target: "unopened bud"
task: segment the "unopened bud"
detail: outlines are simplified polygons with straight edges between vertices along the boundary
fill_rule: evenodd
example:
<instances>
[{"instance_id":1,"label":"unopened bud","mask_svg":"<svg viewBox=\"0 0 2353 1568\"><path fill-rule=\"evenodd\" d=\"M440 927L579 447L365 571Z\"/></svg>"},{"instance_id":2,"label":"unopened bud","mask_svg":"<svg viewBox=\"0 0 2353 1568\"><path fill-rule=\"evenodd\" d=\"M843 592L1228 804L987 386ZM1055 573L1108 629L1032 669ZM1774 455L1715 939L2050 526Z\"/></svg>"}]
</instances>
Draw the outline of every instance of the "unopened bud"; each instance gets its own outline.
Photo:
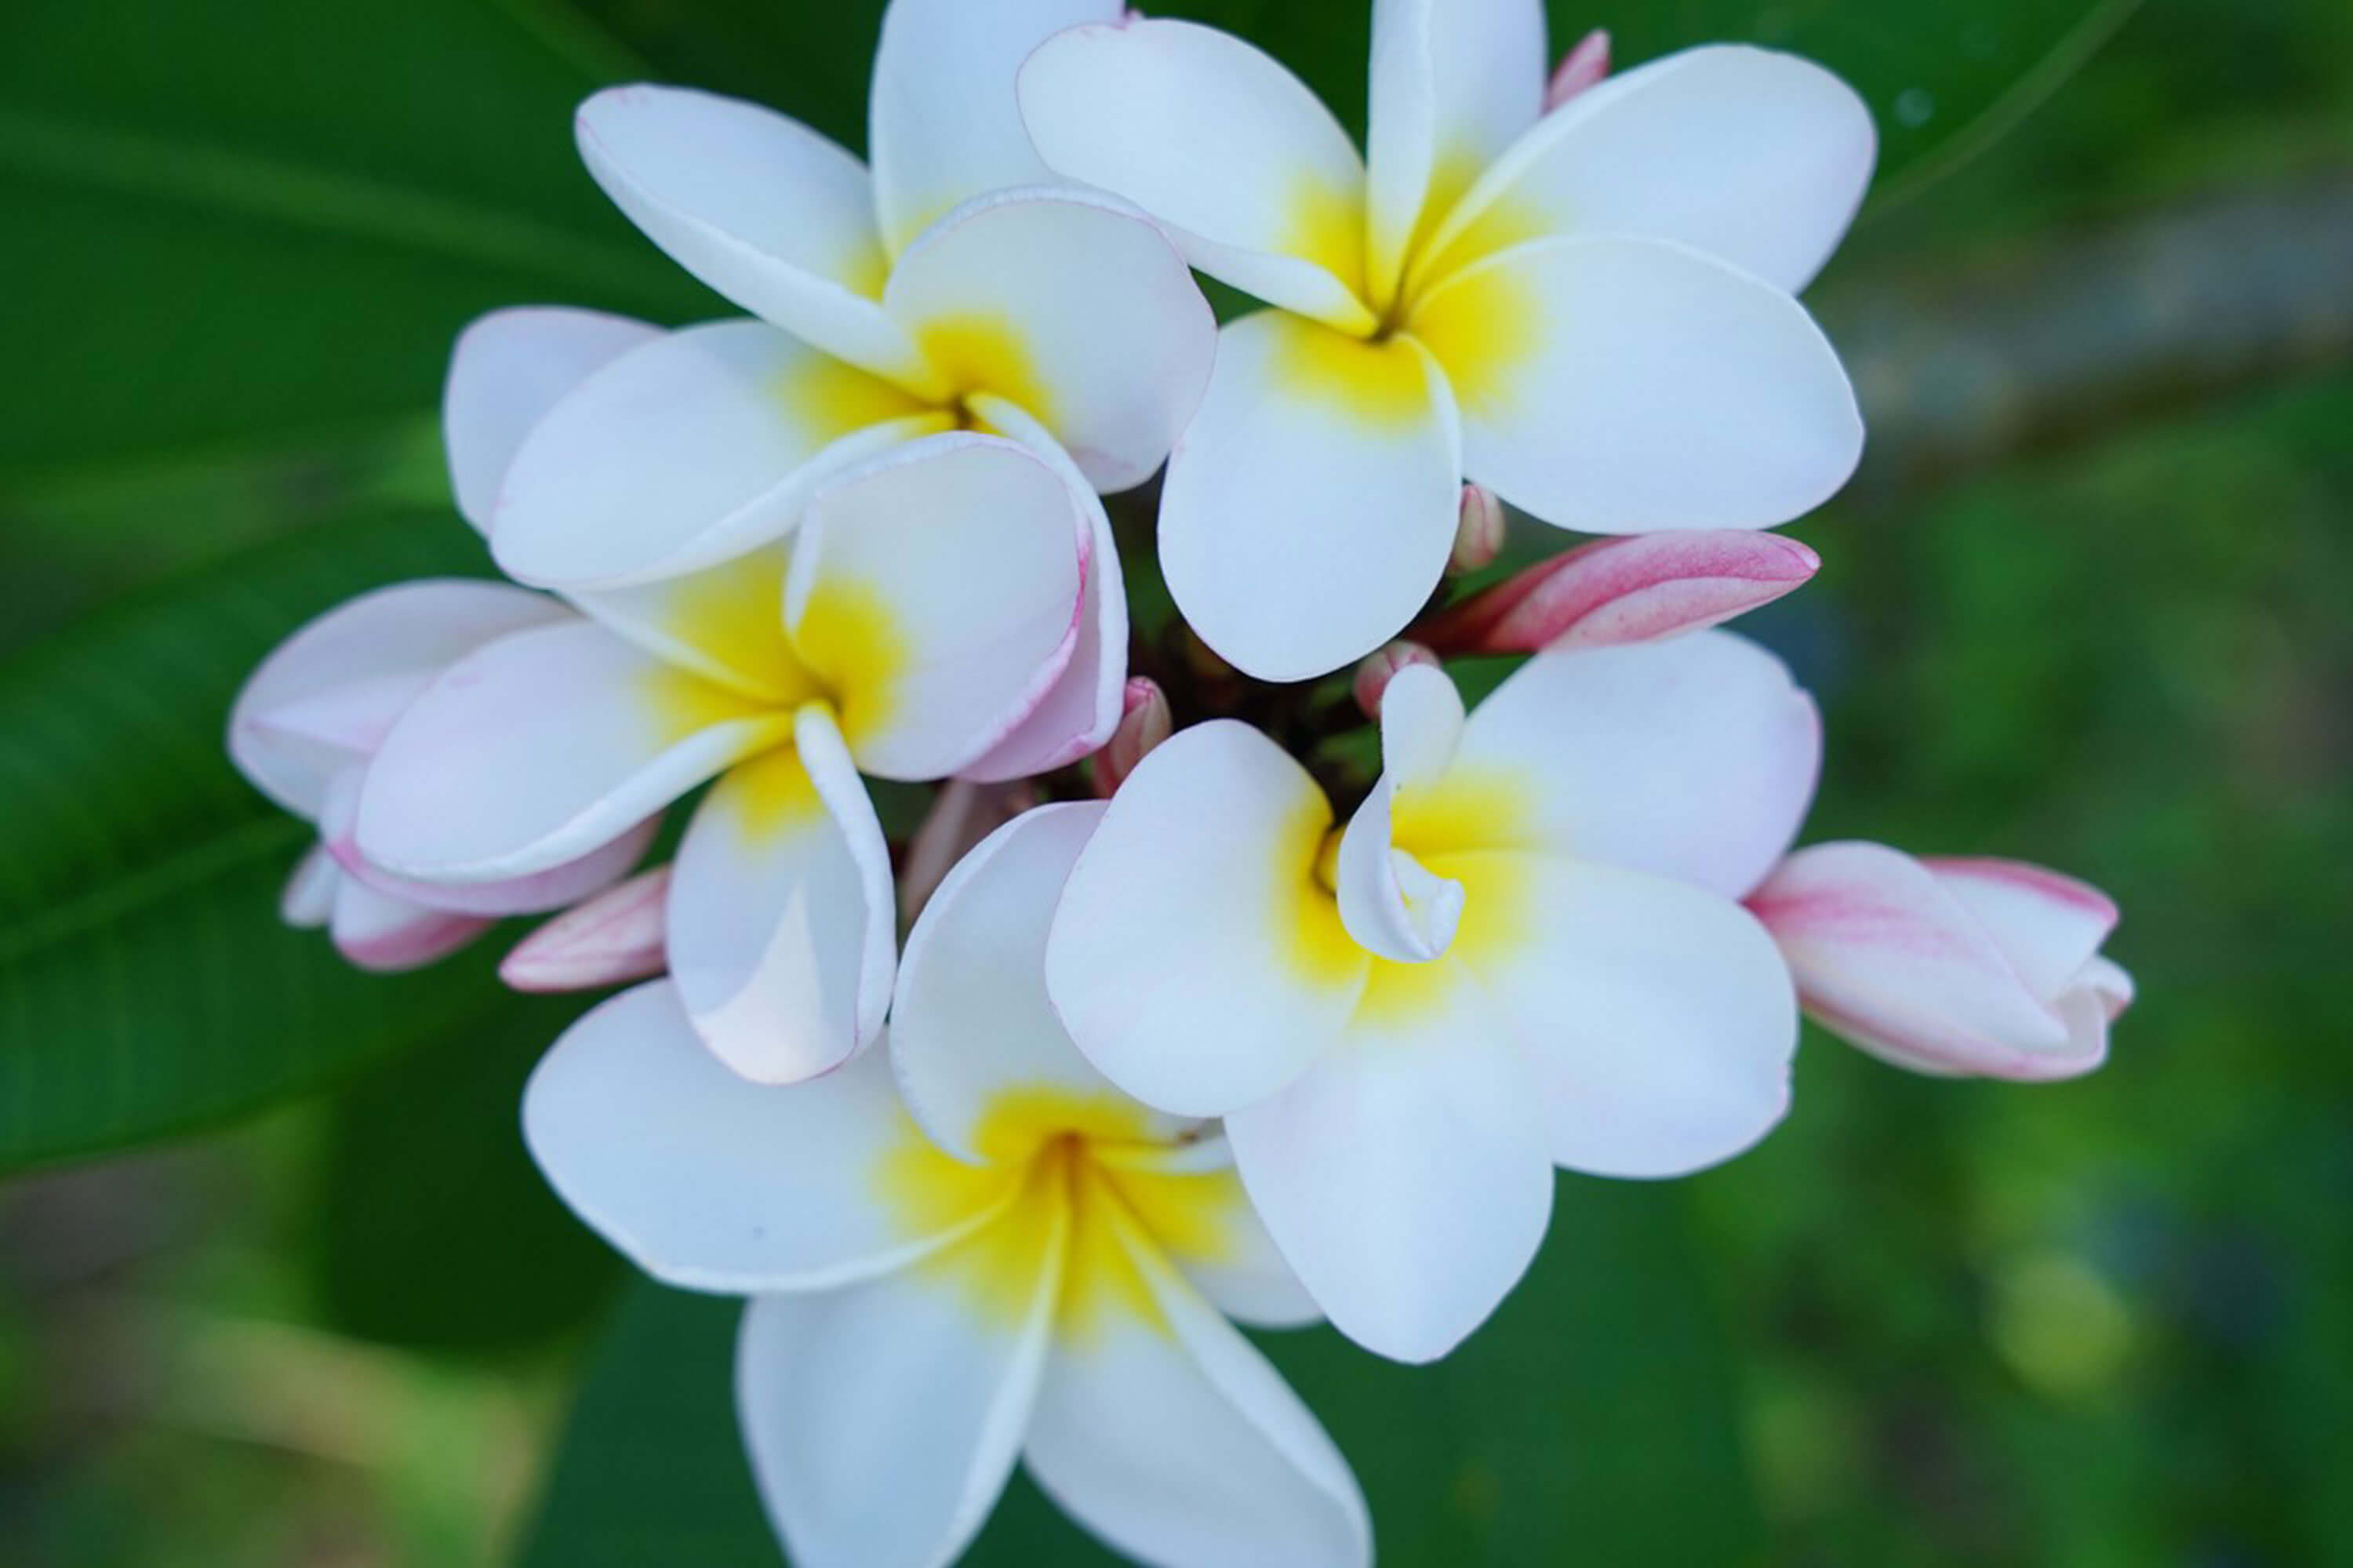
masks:
<instances>
[{"instance_id":1,"label":"unopened bud","mask_svg":"<svg viewBox=\"0 0 2353 1568\"><path fill-rule=\"evenodd\" d=\"M1547 113L1603 79L1610 69L1610 38L1606 29L1595 29L1588 33L1564 58L1546 86L1543 108Z\"/></svg>"},{"instance_id":2,"label":"unopened bud","mask_svg":"<svg viewBox=\"0 0 2353 1568\"><path fill-rule=\"evenodd\" d=\"M1810 547L1785 535L1753 530L1671 532L1603 538L1538 563L1416 625L1416 635L1451 655L1531 652L1549 648L1601 646L1651 641L1712 626L1790 592L1815 575L1820 559Z\"/></svg>"},{"instance_id":3,"label":"unopened bud","mask_svg":"<svg viewBox=\"0 0 2353 1568\"><path fill-rule=\"evenodd\" d=\"M1351 688L1357 705L1367 719L1378 720L1382 698L1393 678L1402 670L1416 665L1440 666L1440 659L1429 647L1411 641L1396 640L1362 660L1355 673Z\"/></svg>"},{"instance_id":4,"label":"unopened bud","mask_svg":"<svg viewBox=\"0 0 2353 1568\"><path fill-rule=\"evenodd\" d=\"M1507 531L1507 517L1503 504L1493 493L1476 483L1464 483L1461 493L1457 532L1446 570L1450 575L1460 576L1475 572L1492 564L1500 554Z\"/></svg>"},{"instance_id":5,"label":"unopened bud","mask_svg":"<svg viewBox=\"0 0 2353 1568\"><path fill-rule=\"evenodd\" d=\"M1124 689L1124 714L1108 742L1093 759L1094 788L1098 796L1109 798L1144 758L1173 734L1173 715L1168 701L1157 683L1146 676L1130 679Z\"/></svg>"},{"instance_id":6,"label":"unopened bud","mask_svg":"<svg viewBox=\"0 0 2353 1568\"><path fill-rule=\"evenodd\" d=\"M1035 782L1026 779L994 784L954 778L943 784L909 844L897 883L902 923L911 926L934 891L965 853L1001 825L1039 802Z\"/></svg>"},{"instance_id":7,"label":"unopened bud","mask_svg":"<svg viewBox=\"0 0 2353 1568\"><path fill-rule=\"evenodd\" d=\"M591 989L659 975L666 968L665 914L672 868L666 863L639 874L579 904L540 927L513 948L500 967L501 979L517 991L554 992Z\"/></svg>"}]
</instances>

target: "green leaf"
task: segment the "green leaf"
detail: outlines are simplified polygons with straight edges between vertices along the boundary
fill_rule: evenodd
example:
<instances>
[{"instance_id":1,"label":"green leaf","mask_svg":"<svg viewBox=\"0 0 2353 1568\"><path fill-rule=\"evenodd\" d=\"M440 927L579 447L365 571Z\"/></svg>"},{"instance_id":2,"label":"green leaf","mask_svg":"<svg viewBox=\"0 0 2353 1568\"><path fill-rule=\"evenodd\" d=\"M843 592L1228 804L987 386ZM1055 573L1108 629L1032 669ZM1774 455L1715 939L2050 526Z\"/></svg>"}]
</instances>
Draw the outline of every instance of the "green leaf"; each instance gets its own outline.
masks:
<instances>
[{"instance_id":1,"label":"green leaf","mask_svg":"<svg viewBox=\"0 0 2353 1568\"><path fill-rule=\"evenodd\" d=\"M1257 1336L1350 1458L1371 1502L1382 1563L1446 1568L1578 1561L1635 1568L1739 1562L1758 1554L1758 1527L1737 1441L1727 1362L1688 1246L1680 1195L1671 1188L1562 1178L1554 1228L1536 1266L1493 1320L1450 1359L1420 1369L1381 1361L1324 1330ZM529 1568L614 1568L659 1559L729 1568L776 1561L740 1451L730 1392L735 1303L638 1286L593 1361L522 1562ZM1018 1478L965 1561L981 1566L1115 1562Z\"/></svg>"},{"instance_id":2,"label":"green leaf","mask_svg":"<svg viewBox=\"0 0 2353 1568\"><path fill-rule=\"evenodd\" d=\"M498 305L551 299L661 313L700 308L704 296L614 213L578 165L570 134L572 108L601 81L635 73L637 63L559 11L477 0L249 0L227 9L168 0L15 0L0 63L0 191L10 216L11 280L0 295L0 336L35 374L13 376L0 393L0 482L108 471L128 455L194 454L299 430L328 437L429 409L454 332L471 315Z\"/></svg>"},{"instance_id":3,"label":"green leaf","mask_svg":"<svg viewBox=\"0 0 2353 1568\"><path fill-rule=\"evenodd\" d=\"M522 1144L518 1119L523 1085L537 1060L582 1007L579 999L511 997L487 1005L463 1032L376 1069L337 1097L331 1114L311 1255L320 1302L331 1325L344 1332L400 1345L439 1350L496 1350L529 1343L578 1327L606 1306L621 1271L618 1258L574 1220L542 1179Z\"/></svg>"},{"instance_id":4,"label":"green leaf","mask_svg":"<svg viewBox=\"0 0 2353 1568\"><path fill-rule=\"evenodd\" d=\"M372 978L344 965L319 933L287 930L275 914L279 891L311 831L263 800L236 775L224 754L224 721L234 693L260 656L304 620L357 591L407 576L483 569L480 545L451 520L400 517L347 524L252 552L210 572L153 590L0 667L0 1170L142 1139L225 1118L332 1080L404 1048L464 1033L498 995L487 948L415 976Z\"/></svg>"}]
</instances>

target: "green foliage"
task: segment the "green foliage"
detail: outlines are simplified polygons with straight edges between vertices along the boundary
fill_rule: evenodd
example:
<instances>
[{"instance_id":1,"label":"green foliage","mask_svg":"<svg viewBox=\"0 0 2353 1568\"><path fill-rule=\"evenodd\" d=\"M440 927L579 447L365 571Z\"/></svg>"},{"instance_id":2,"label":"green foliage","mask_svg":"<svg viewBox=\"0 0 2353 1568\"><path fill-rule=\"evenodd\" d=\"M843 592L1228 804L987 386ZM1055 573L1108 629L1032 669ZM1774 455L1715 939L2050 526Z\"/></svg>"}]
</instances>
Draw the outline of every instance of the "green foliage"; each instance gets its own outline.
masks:
<instances>
[{"instance_id":1,"label":"green foliage","mask_svg":"<svg viewBox=\"0 0 2353 1568\"><path fill-rule=\"evenodd\" d=\"M321 1304L332 1326L369 1339L430 1349L484 1351L530 1343L586 1322L603 1308L620 1261L573 1218L545 1185L516 1133L524 1080L548 1044L581 1009L576 998L503 998L486 1004L457 1033L369 1074L333 1100L317 1204L312 1257Z\"/></svg>"},{"instance_id":2,"label":"green foliage","mask_svg":"<svg viewBox=\"0 0 2353 1568\"><path fill-rule=\"evenodd\" d=\"M317 933L287 930L276 917L276 895L310 833L237 779L224 755L223 723L233 693L262 654L302 620L375 583L440 570L480 568L480 548L454 523L402 516L313 533L148 594L0 666L0 1170L173 1133L332 1081L363 1063L459 1032L496 991L482 954L419 975L384 980L353 971Z\"/></svg>"},{"instance_id":3,"label":"green foliage","mask_svg":"<svg viewBox=\"0 0 2353 1568\"><path fill-rule=\"evenodd\" d=\"M1327 1330L1259 1334L1258 1341L1332 1432L1370 1498L1382 1563L1457 1568L1588 1561L1630 1568L1742 1562L1758 1552L1757 1524L1737 1444L1722 1341L1690 1253L1680 1199L1671 1188L1561 1177L1553 1231L1535 1267L1490 1323L1452 1356L1428 1368L1383 1363ZM527 1568L617 1568L661 1559L715 1568L773 1563L778 1552L756 1505L736 1435L731 1392L735 1303L641 1285L630 1296L595 1360L560 1448L552 1481L522 1560ZM1116 1562L1019 1478L965 1560L976 1568Z\"/></svg>"}]
</instances>

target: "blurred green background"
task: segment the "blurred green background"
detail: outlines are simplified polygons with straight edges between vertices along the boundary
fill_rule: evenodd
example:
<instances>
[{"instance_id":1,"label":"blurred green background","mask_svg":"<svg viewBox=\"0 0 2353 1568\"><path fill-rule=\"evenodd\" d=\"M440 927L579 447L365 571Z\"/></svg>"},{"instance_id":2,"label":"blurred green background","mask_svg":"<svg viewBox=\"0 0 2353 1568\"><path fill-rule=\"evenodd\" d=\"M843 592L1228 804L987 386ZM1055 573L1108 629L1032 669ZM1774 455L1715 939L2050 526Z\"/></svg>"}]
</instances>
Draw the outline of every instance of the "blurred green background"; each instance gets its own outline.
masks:
<instances>
[{"instance_id":1,"label":"blurred green background","mask_svg":"<svg viewBox=\"0 0 2353 1568\"><path fill-rule=\"evenodd\" d=\"M2353 836L2353 9L2341 1L1632 0L1607 15L1552 6L1556 48L1604 23L1626 63L1715 37L1795 47L1855 79L1881 116L1886 168L1862 224L1811 295L1862 393L1873 445L1851 492L1796 529L1825 556L1817 583L1748 621L1824 698L1831 753L1810 833L2044 860L2105 886L2126 910L2112 951L2141 982L2108 1067L2085 1082L2034 1088L1914 1079L1811 1035L1790 1121L1751 1156L1674 1188L1569 1180L1537 1273L1470 1348L1434 1370L1379 1366L1320 1332L1265 1339L1358 1466L1390 1563L2353 1564L2353 1005L2344 983ZM736 1453L724 1381L732 1307L637 1287L543 1194L513 1133L521 1075L577 1005L500 997L483 951L421 978L367 980L272 918L274 892L303 836L238 784L216 753L227 698L251 661L309 613L392 576L484 567L446 503L432 410L453 331L495 304L559 299L682 321L719 311L608 212L570 154L568 107L601 80L676 79L765 99L858 145L872 0L13 0L0 18L0 337L15 364L0 392L0 1563L70 1568L775 1563ZM1360 117L1365 19L1359 0L1172 5L1258 37ZM1018 1482L976 1562L1102 1561Z\"/></svg>"}]
</instances>

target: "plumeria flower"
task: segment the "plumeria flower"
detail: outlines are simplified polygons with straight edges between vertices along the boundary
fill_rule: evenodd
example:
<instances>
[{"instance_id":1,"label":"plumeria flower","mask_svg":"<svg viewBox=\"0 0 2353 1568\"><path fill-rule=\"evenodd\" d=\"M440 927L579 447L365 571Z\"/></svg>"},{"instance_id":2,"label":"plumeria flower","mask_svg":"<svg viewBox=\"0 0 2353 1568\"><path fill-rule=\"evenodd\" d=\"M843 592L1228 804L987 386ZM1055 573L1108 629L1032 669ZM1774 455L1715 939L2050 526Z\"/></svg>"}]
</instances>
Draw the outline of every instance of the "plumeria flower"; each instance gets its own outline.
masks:
<instances>
[{"instance_id":1,"label":"plumeria flower","mask_svg":"<svg viewBox=\"0 0 2353 1568\"><path fill-rule=\"evenodd\" d=\"M1208 644L1252 676L1291 681L1340 667L1393 635L1419 610L1448 561L1465 475L1548 524L1598 533L1777 525L1817 505L1844 482L1859 455L1862 429L1845 375L1815 323L1793 299L1828 256L1859 204L1876 147L1867 109L1837 78L1790 57L1744 48L1694 48L1585 89L1546 115L1543 14L1537 0L1376 0L1366 156L1300 81L1246 41L1191 23L1155 20L1082 26L1050 38L1021 69L1019 108L1045 162L1066 175L1127 196L1167 224L1196 267L1274 306L1226 326L1205 400L1170 460L1160 516L1163 567L1178 608Z\"/></svg>"},{"instance_id":2,"label":"plumeria flower","mask_svg":"<svg viewBox=\"0 0 2353 1568\"><path fill-rule=\"evenodd\" d=\"M1789 855L1751 895L1747 903L1782 948L1807 1012L1828 1028L1876 1056L1925 1074L2042 1080L2073 1077L2094 1069L2106 1058L2108 1026L2134 999L2130 975L2098 950L2118 920L2115 904L2096 889L2060 874L2019 862L1977 858L1918 858L1871 842L1845 842L1812 845Z\"/></svg>"},{"instance_id":3,"label":"plumeria flower","mask_svg":"<svg viewBox=\"0 0 2353 1568\"><path fill-rule=\"evenodd\" d=\"M357 841L369 861L420 881L459 885L525 876L587 853L711 779L680 844L665 906L668 964L685 1008L718 1055L744 1075L770 1082L805 1077L835 1065L879 1032L893 974L895 927L888 850L859 773L907 780L943 778L1017 744L1074 658L1092 556L1091 495L1047 455L997 436L954 431L895 448L818 488L798 533L723 565L651 585L575 596L592 611L499 638L457 663L410 705L385 737L358 800Z\"/></svg>"},{"instance_id":4,"label":"plumeria flower","mask_svg":"<svg viewBox=\"0 0 2353 1568\"><path fill-rule=\"evenodd\" d=\"M389 971L419 967L456 950L503 916L545 912L573 903L623 875L645 850L651 826L631 826L580 856L516 876L455 888L415 883L366 861L353 841L353 817L364 771L395 720L445 669L489 641L562 619L563 608L541 595L487 582L451 579L411 582L367 593L308 623L273 652L248 680L234 706L228 727L229 756L247 779L280 806L320 827L321 840L300 862L280 904L285 919L298 927L326 927L338 951L362 968Z\"/></svg>"},{"instance_id":5,"label":"plumeria flower","mask_svg":"<svg viewBox=\"0 0 2353 1568\"><path fill-rule=\"evenodd\" d=\"M532 422L492 501L491 539L500 566L520 581L569 591L635 586L702 569L784 535L825 475L896 444L943 429L980 429L1060 449L1093 489L1124 490L1151 476L1200 397L1215 347L1215 323L1181 257L1146 217L1107 195L1056 185L1029 146L1012 98L1015 69L1031 47L1060 26L1116 15L1115 5L1069 0L894 0L884 19L871 101L872 172L840 147L769 109L685 90L638 85L598 92L578 111L578 143L590 172L627 215L675 260L754 318L719 321L655 336L603 365ZM1092 649L1125 650L1125 602L1107 522L1096 514L1086 638L1065 699L1084 718L1066 761L1101 744L1117 720L1123 674Z\"/></svg>"},{"instance_id":6,"label":"plumeria flower","mask_svg":"<svg viewBox=\"0 0 2353 1568\"><path fill-rule=\"evenodd\" d=\"M525 1137L550 1181L582 1216L656 1277L688 1288L749 1295L736 1355L738 1410L760 1491L792 1560L807 1568L886 1568L951 1562L987 1519L1018 1457L1064 1510L1118 1550L1152 1564L1335 1568L1370 1562L1366 1510L1346 1465L1314 1417L1223 1314L1266 1325L1309 1321L1314 1313L1256 1221L1215 1128L1152 1112L1122 1096L1087 1065L1056 1022L1039 976L1055 895L1102 806L1074 802L1029 812L989 837L946 878L911 936L888 1045L820 1079L781 1089L751 1085L719 1069L699 1048L673 990L661 981L607 1002L567 1033L535 1073L524 1098Z\"/></svg>"},{"instance_id":7,"label":"plumeria flower","mask_svg":"<svg viewBox=\"0 0 2353 1568\"><path fill-rule=\"evenodd\" d=\"M1764 928L1736 903L1787 849L1817 775L1820 728L1812 705L1771 655L1727 633L1705 630L1669 642L1537 654L1468 716L1444 673L1419 663L1396 670L1379 701L1383 776L1343 831L1316 780L1263 734L1229 720L1178 732L1129 776L1072 873L1047 948L1048 989L1073 1039L1105 1076L1145 1102L1177 1116L1221 1117L1245 1185L1283 1253L1335 1327L1379 1353L1414 1361L1441 1355L1486 1318L1525 1270L1547 1224L1555 1165L1606 1175L1656 1178L1701 1169L1746 1149L1782 1116L1798 1023L1789 977Z\"/></svg>"}]
</instances>

